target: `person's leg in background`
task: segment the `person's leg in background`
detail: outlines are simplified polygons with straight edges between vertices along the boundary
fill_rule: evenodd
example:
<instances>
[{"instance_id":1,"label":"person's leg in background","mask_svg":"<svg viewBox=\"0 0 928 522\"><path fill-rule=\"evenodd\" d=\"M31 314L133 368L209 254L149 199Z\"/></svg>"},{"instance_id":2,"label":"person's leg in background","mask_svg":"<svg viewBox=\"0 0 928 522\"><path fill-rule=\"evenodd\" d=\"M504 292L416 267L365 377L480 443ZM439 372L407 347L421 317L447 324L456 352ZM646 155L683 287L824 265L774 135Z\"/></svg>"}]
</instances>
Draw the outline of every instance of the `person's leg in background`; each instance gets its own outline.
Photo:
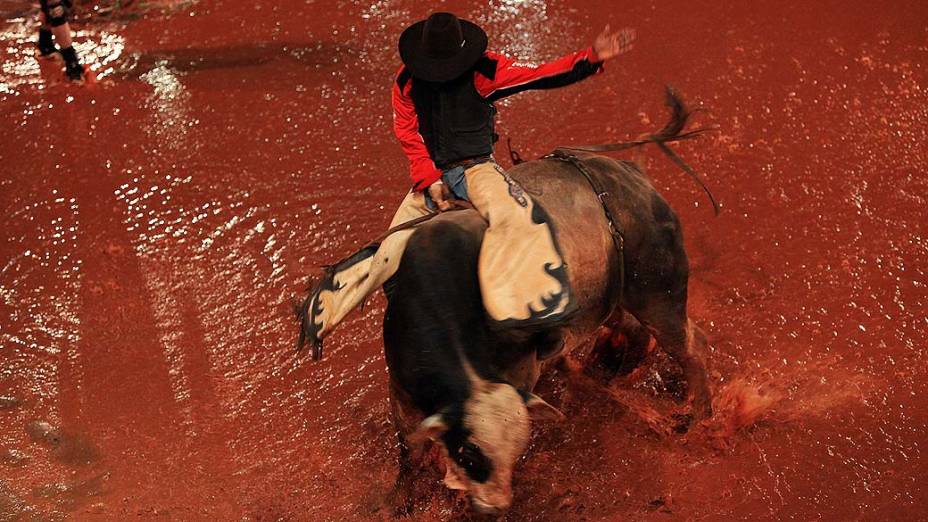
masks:
<instances>
[{"instance_id":1,"label":"person's leg in background","mask_svg":"<svg viewBox=\"0 0 928 522\"><path fill-rule=\"evenodd\" d=\"M72 5L70 0L41 0L42 22L38 44L40 52L44 57L54 51L54 45L56 43L65 62L66 74L69 80L76 81L84 80L85 71L73 46L69 21ZM47 31L48 29L55 38L53 44L49 38ZM49 53L45 52L50 49Z\"/></svg>"},{"instance_id":2,"label":"person's leg in background","mask_svg":"<svg viewBox=\"0 0 928 522\"><path fill-rule=\"evenodd\" d=\"M40 15L40 24L38 40L36 44L37 49L42 57L49 57L58 52L57 48L55 46L51 26L48 24L43 11Z\"/></svg>"}]
</instances>

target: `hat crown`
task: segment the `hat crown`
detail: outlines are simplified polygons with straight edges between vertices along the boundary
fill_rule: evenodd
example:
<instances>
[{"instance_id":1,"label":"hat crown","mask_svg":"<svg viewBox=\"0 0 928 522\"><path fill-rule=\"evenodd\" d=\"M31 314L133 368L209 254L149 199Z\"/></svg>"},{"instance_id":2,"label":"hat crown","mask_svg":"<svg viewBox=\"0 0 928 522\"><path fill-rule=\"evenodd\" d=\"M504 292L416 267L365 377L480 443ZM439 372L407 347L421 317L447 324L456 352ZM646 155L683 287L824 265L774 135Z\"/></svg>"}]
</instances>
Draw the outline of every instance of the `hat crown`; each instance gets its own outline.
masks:
<instances>
[{"instance_id":1,"label":"hat crown","mask_svg":"<svg viewBox=\"0 0 928 522\"><path fill-rule=\"evenodd\" d=\"M416 78L430 82L445 82L458 78L474 66L485 53L487 46L487 35L479 26L467 20L460 19L452 13L440 12L432 14L428 19L416 22L403 31L399 40L398 49L405 68Z\"/></svg>"},{"instance_id":2,"label":"hat crown","mask_svg":"<svg viewBox=\"0 0 928 522\"><path fill-rule=\"evenodd\" d=\"M452 13L439 12L431 15L426 21L422 35L422 47L426 54L432 58L439 59L445 59L453 57L459 53L464 44L463 30L459 19Z\"/></svg>"}]
</instances>

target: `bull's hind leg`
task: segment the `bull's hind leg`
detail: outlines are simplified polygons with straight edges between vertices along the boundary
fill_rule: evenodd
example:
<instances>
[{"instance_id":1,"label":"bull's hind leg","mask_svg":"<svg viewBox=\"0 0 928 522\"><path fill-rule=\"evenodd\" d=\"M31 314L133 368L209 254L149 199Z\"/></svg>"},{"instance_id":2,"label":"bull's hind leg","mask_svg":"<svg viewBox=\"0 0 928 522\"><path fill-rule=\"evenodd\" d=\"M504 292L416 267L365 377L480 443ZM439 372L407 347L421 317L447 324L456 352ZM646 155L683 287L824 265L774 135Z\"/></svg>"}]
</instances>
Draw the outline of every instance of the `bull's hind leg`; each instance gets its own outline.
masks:
<instances>
[{"instance_id":1,"label":"bull's hind leg","mask_svg":"<svg viewBox=\"0 0 928 522\"><path fill-rule=\"evenodd\" d=\"M662 302L653 303L636 315L640 322L648 328L663 350L676 362L681 366L687 383L688 400L691 404L694 420L702 420L712 415L710 396L703 346L699 341L701 337L687 318L684 302L671 304L661 299Z\"/></svg>"},{"instance_id":2,"label":"bull's hind leg","mask_svg":"<svg viewBox=\"0 0 928 522\"><path fill-rule=\"evenodd\" d=\"M652 339L651 333L632 314L622 311L617 314L618 319L608 322L606 326L601 327L593 347L584 364L584 372L590 376L606 382L617 376L629 375L639 366L651 349Z\"/></svg>"}]
</instances>

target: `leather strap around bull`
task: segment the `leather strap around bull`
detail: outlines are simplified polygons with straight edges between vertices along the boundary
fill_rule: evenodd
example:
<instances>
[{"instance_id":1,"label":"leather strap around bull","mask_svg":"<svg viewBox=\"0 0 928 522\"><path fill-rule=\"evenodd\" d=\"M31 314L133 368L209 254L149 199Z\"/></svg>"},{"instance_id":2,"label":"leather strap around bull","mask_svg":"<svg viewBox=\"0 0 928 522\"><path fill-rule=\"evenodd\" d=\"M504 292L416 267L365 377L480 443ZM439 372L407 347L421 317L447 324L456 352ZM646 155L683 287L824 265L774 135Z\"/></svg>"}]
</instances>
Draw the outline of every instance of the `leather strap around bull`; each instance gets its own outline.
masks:
<instances>
[{"instance_id":1,"label":"leather strap around bull","mask_svg":"<svg viewBox=\"0 0 928 522\"><path fill-rule=\"evenodd\" d=\"M595 193L601 204L618 257L619 277L619 291L620 301L625 285L624 249L625 239L609 203L608 197L609 193L581 160L563 148L559 148L542 159L553 159L567 162L574 166L585 178Z\"/></svg>"}]
</instances>

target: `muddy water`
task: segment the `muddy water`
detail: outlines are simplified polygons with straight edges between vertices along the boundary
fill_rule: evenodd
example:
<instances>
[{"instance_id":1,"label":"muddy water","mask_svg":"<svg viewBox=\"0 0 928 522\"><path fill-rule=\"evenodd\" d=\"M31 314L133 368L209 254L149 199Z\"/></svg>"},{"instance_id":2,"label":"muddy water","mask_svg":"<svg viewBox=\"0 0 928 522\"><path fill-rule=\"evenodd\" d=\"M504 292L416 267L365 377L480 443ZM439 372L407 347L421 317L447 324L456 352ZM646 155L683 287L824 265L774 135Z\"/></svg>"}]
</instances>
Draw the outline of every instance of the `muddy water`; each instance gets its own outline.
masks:
<instances>
[{"instance_id":1,"label":"muddy water","mask_svg":"<svg viewBox=\"0 0 928 522\"><path fill-rule=\"evenodd\" d=\"M395 469L380 336L383 297L377 297L332 337L319 364L294 355L290 300L320 264L339 258L383 229L407 186L404 160L391 135L388 90L397 59L393 43L404 26L430 10L424 2L385 0L374 2L250 2L150 3L110 13L85 9L77 26L77 47L100 78L93 88L63 85L56 65L35 61L33 12L26 2L2 2L0 84L0 216L0 520L122 519L132 516L178 520L376 520ZM717 418L686 435L664 433L662 420L674 411L674 369L656 354L631 375L598 389L572 373L579 359L544 378L539 390L569 414L568 423L539 428L515 479L516 503L507 520L729 520L910 520L926 518L928 392L926 364L926 207L928 17L921 2L825 2L783 9L732 2L643 2L616 9L609 2L490 1L441 5L485 24L494 48L524 58L544 59L586 44L604 23L637 27L639 46L595 79L566 90L524 94L501 104L500 130L529 158L560 144L620 140L653 130L663 121L661 85L672 82L720 133L677 148L706 177L724 208L716 219L696 187L652 150L637 155L684 221L692 267L690 313L709 336ZM422 492L416 519L467 518L460 502L437 486Z\"/></svg>"}]
</instances>

